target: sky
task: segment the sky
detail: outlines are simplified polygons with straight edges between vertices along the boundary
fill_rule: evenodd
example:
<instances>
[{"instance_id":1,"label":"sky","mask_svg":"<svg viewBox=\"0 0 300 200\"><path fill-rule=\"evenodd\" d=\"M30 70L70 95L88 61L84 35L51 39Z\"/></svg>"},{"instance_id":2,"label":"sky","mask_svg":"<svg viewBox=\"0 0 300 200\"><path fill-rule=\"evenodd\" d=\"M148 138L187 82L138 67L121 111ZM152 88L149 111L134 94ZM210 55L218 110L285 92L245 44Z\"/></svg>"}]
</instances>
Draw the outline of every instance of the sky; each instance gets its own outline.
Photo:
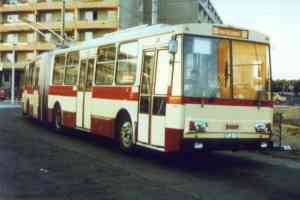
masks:
<instances>
[{"instance_id":1,"label":"sky","mask_svg":"<svg viewBox=\"0 0 300 200\"><path fill-rule=\"evenodd\" d=\"M249 29L253 29L266 34L270 36L271 40L272 71L273 79L300 79L300 0L225 0L210 0L216 8L218 13L223 20L224 24L228 24L243 27Z\"/></svg>"}]
</instances>

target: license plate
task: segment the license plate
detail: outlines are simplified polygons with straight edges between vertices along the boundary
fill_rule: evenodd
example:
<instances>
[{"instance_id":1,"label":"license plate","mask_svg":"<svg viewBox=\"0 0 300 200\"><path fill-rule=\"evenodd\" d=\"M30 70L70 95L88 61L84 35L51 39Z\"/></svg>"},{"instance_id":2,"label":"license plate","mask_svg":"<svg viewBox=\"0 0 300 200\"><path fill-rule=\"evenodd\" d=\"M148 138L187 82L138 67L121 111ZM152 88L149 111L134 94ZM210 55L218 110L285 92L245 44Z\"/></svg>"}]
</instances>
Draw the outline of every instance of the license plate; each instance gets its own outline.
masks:
<instances>
[{"instance_id":1,"label":"license plate","mask_svg":"<svg viewBox=\"0 0 300 200\"><path fill-rule=\"evenodd\" d=\"M225 133L225 138L228 139L236 139L240 138L240 134L238 133Z\"/></svg>"},{"instance_id":2,"label":"license plate","mask_svg":"<svg viewBox=\"0 0 300 200\"><path fill-rule=\"evenodd\" d=\"M194 148L197 149L203 149L204 146L203 143L198 143L197 141L194 145Z\"/></svg>"}]
</instances>

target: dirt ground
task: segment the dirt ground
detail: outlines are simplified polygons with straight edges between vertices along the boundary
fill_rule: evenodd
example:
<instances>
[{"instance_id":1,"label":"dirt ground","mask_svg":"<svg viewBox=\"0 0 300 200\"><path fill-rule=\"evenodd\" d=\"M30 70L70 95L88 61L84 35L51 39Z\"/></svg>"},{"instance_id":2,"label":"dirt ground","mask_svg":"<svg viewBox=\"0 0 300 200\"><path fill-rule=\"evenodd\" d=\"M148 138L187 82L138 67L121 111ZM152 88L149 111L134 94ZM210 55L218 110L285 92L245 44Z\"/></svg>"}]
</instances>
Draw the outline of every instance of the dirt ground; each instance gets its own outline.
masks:
<instances>
[{"instance_id":1,"label":"dirt ground","mask_svg":"<svg viewBox=\"0 0 300 200\"><path fill-rule=\"evenodd\" d=\"M296 149L296 151L300 152L300 107L286 106L281 106L279 107L275 107L274 113L276 114L281 113L283 114L282 137L282 143L285 144L291 145L293 149ZM274 141L278 142L279 140L279 127L278 120L275 119L274 122L275 127Z\"/></svg>"}]
</instances>

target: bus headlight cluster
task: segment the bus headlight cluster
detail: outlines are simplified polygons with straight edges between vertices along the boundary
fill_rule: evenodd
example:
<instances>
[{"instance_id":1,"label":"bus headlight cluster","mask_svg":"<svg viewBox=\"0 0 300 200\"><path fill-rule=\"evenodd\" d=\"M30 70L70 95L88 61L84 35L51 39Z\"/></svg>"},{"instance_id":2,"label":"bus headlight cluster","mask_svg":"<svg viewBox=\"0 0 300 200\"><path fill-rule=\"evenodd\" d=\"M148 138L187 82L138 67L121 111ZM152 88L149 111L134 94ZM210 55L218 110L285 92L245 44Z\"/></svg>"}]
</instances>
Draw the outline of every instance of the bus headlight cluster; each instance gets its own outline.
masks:
<instances>
[{"instance_id":1,"label":"bus headlight cluster","mask_svg":"<svg viewBox=\"0 0 300 200\"><path fill-rule=\"evenodd\" d=\"M190 121L189 125L189 129L190 131L203 132L207 132L208 124L207 122L203 121Z\"/></svg>"},{"instance_id":2,"label":"bus headlight cluster","mask_svg":"<svg viewBox=\"0 0 300 200\"><path fill-rule=\"evenodd\" d=\"M270 133L271 131L271 124L269 123L263 123L260 122L256 123L255 127L255 131L259 133Z\"/></svg>"}]
</instances>

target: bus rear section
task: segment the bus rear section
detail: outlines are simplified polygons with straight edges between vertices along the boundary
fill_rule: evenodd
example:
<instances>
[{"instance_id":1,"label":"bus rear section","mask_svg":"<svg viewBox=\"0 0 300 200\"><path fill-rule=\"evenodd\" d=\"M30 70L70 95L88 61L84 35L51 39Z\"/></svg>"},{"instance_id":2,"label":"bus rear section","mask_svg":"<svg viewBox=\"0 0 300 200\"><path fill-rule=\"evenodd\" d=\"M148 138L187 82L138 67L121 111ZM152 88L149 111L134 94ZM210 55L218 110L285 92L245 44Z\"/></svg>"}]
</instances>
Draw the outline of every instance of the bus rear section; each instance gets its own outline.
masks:
<instances>
[{"instance_id":1,"label":"bus rear section","mask_svg":"<svg viewBox=\"0 0 300 200\"><path fill-rule=\"evenodd\" d=\"M270 73L269 46L266 44L250 41L244 41L216 38L208 38L197 36L185 35L183 39L183 96L181 100L182 111L184 116L184 127L182 141L182 149L191 150L229 150L252 149L264 149L271 148L273 145L271 141L273 112L273 107L271 99L271 91L270 87L271 79Z\"/></svg>"}]
</instances>

